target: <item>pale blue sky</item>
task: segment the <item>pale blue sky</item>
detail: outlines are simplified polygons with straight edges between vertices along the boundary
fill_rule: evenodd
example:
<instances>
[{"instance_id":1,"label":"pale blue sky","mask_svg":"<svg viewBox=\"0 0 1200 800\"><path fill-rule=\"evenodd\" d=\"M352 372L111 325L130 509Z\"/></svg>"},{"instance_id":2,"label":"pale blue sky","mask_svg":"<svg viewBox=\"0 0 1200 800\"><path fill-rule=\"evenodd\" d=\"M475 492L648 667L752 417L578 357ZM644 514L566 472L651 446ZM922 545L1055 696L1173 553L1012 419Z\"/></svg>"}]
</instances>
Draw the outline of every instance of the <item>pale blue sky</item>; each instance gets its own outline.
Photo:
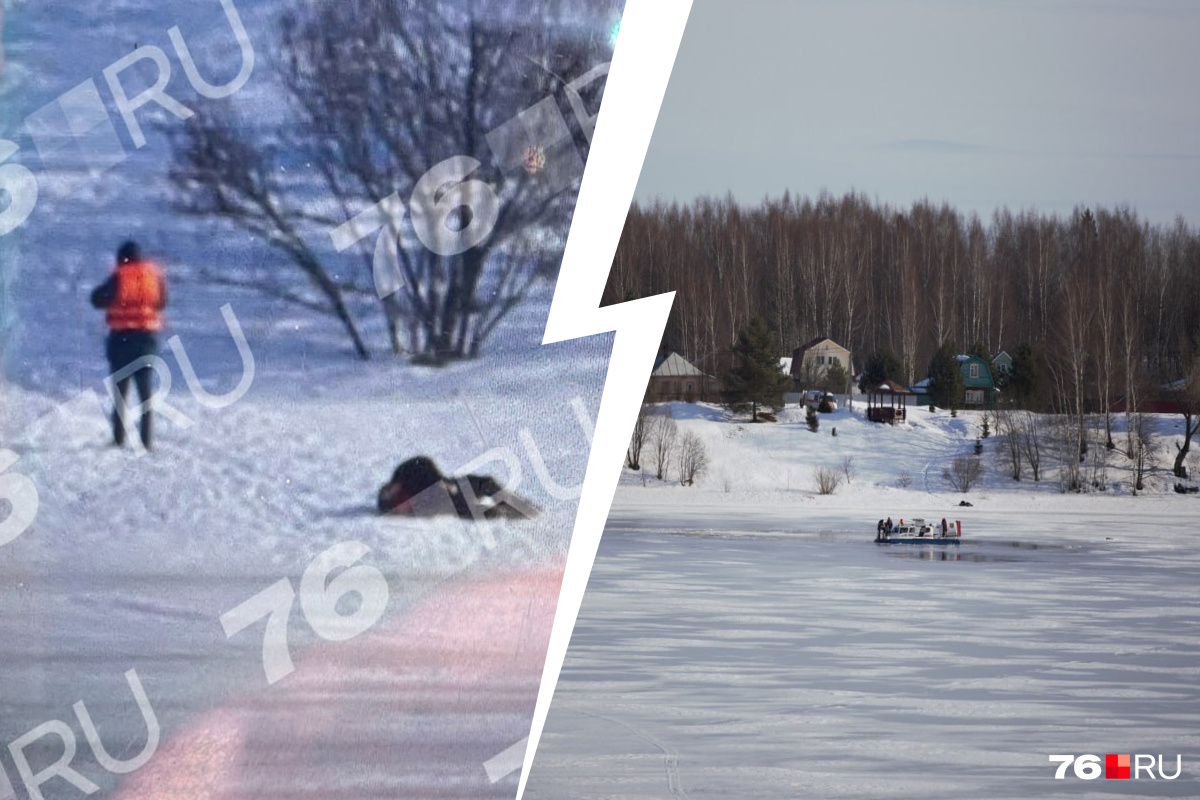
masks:
<instances>
[{"instance_id":1,"label":"pale blue sky","mask_svg":"<svg viewBox=\"0 0 1200 800\"><path fill-rule=\"evenodd\" d=\"M1073 206L1130 204L1151 221L1169 222L1181 213L1192 226L1200 223L1200 4L1186 0L822 0L696 0L637 190L639 200L732 194L751 204L769 194L859 191L899 206L925 196L989 216L996 206L1068 212Z\"/></svg>"}]
</instances>

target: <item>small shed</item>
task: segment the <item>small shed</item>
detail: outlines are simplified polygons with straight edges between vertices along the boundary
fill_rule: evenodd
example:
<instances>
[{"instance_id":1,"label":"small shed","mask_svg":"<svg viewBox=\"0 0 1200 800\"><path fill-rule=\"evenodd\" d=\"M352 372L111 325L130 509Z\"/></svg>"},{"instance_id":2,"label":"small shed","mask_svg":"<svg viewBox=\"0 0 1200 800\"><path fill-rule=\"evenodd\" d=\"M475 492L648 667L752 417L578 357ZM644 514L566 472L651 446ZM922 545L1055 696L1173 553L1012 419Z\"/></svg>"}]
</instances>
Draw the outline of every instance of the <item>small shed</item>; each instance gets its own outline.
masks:
<instances>
[{"instance_id":1,"label":"small shed","mask_svg":"<svg viewBox=\"0 0 1200 800\"><path fill-rule=\"evenodd\" d=\"M648 402L656 403L672 401L694 402L710 400L718 394L717 380L696 367L676 352L670 351L660 351L649 380L646 398Z\"/></svg>"},{"instance_id":2,"label":"small shed","mask_svg":"<svg viewBox=\"0 0 1200 800\"><path fill-rule=\"evenodd\" d=\"M905 421L908 398L913 395L908 389L890 380L886 380L877 385L868 387L867 396L867 417L869 421L893 424L897 421Z\"/></svg>"}]
</instances>

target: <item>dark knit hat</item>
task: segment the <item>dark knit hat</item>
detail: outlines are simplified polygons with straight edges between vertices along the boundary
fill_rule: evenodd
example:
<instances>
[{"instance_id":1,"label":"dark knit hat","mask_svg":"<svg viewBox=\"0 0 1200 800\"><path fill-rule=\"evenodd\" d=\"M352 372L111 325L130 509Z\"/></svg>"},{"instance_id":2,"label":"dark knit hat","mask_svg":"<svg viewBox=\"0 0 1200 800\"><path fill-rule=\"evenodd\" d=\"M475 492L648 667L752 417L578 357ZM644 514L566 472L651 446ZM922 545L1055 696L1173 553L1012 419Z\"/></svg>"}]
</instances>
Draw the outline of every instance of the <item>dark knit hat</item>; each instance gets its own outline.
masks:
<instances>
[{"instance_id":1,"label":"dark knit hat","mask_svg":"<svg viewBox=\"0 0 1200 800\"><path fill-rule=\"evenodd\" d=\"M123 243L119 248L117 254L117 265L133 262L137 262L141 260L141 253L140 248L136 242L129 240Z\"/></svg>"}]
</instances>

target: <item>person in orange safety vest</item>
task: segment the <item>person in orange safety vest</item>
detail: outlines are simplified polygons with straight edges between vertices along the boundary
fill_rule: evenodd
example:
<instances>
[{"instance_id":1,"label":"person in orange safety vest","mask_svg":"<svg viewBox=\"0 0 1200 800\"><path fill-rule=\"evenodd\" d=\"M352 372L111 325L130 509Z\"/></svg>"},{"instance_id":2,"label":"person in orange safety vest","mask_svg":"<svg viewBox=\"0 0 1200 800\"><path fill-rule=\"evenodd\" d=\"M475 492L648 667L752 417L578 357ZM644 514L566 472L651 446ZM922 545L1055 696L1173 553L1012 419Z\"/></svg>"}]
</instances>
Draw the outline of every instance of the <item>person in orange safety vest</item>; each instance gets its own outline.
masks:
<instances>
[{"instance_id":1,"label":"person in orange safety vest","mask_svg":"<svg viewBox=\"0 0 1200 800\"><path fill-rule=\"evenodd\" d=\"M153 370L148 358L158 354L158 334L163 328L163 310L167 303L167 286L162 271L152 262L143 258L139 247L135 242L127 241L120 246L114 271L107 280L92 292L91 301L94 307L104 310L109 331L106 343L106 354L112 371L111 379L115 385L113 424L114 443L118 446L124 445L127 431L132 424L127 401L130 381L135 382L140 402L140 438L145 449L151 448L152 424L150 404L152 393L151 381Z\"/></svg>"}]
</instances>

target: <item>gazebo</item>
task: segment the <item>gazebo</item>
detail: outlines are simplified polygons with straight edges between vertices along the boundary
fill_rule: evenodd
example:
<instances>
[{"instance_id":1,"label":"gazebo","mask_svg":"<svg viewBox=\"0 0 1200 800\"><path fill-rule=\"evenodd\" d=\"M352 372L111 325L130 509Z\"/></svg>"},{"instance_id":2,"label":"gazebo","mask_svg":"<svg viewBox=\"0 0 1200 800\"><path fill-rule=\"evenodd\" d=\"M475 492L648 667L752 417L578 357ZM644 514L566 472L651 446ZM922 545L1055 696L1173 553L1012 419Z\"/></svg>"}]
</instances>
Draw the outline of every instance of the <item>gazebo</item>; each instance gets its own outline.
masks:
<instances>
[{"instance_id":1,"label":"gazebo","mask_svg":"<svg viewBox=\"0 0 1200 800\"><path fill-rule=\"evenodd\" d=\"M907 398L913 394L908 389L890 380L886 380L876 386L868 387L867 398L868 402L867 417L870 421L892 423L906 420Z\"/></svg>"}]
</instances>

